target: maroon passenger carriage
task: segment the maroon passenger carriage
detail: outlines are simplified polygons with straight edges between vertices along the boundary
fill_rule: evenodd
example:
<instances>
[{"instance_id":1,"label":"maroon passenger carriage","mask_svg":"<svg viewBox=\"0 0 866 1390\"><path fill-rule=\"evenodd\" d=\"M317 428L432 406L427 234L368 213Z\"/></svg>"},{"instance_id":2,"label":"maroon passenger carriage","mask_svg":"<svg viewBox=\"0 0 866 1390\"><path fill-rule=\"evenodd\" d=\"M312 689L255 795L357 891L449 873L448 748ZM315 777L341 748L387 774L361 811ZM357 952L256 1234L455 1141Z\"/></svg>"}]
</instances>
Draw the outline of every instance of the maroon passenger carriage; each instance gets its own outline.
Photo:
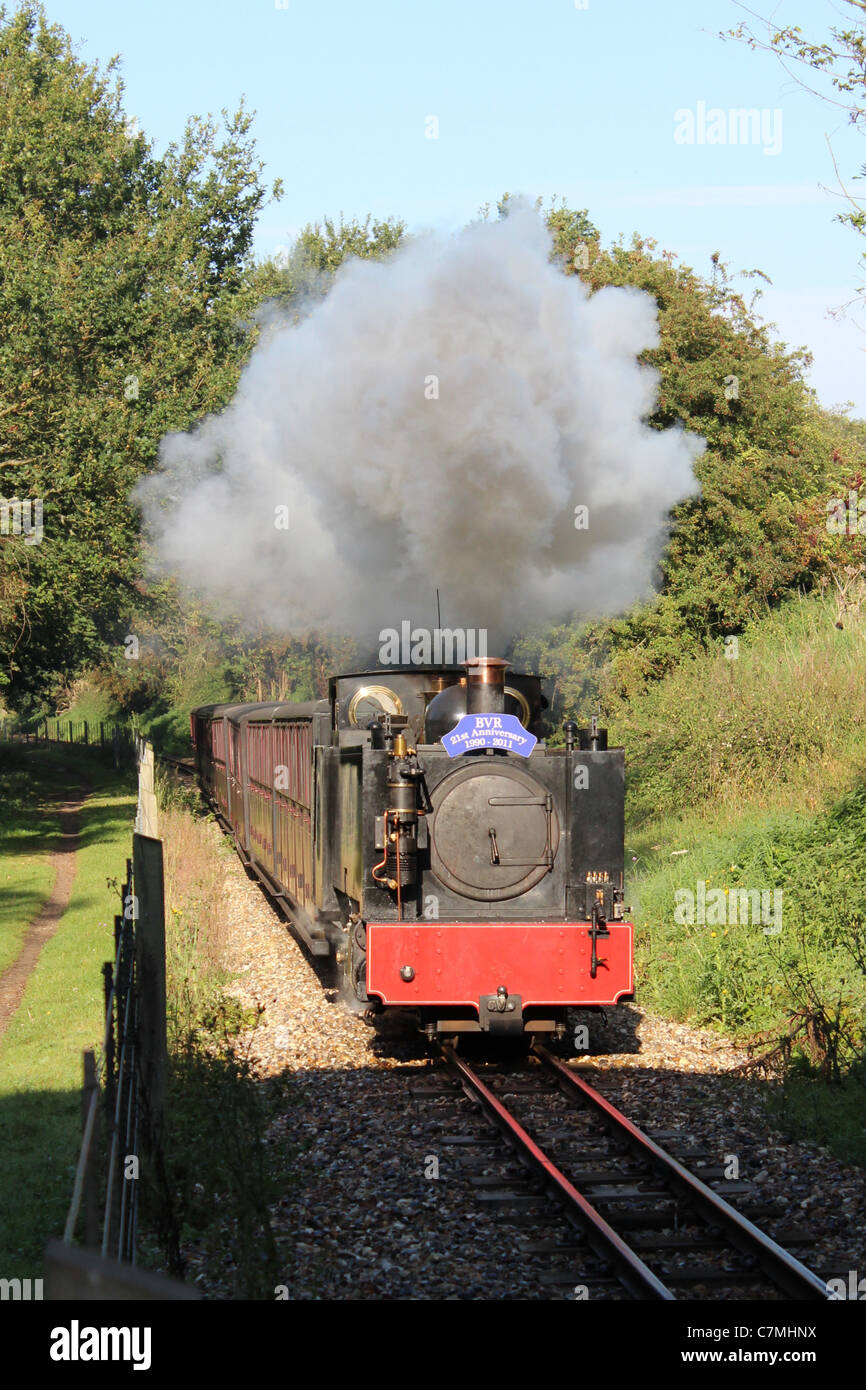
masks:
<instances>
[{"instance_id":1,"label":"maroon passenger carriage","mask_svg":"<svg viewBox=\"0 0 866 1390\"><path fill-rule=\"evenodd\" d=\"M268 888L308 950L335 960L344 1001L370 1019L386 1010L413 1011L427 1032L561 1033L567 1007L609 1005L632 995L632 924L623 920L624 750L606 747L606 730L565 725L565 747L550 748L537 741L544 702L538 677L506 672L502 660L480 658L457 666L394 668L333 677L327 699L303 704L222 705L199 708L190 716L200 781L244 859Z\"/></svg>"}]
</instances>

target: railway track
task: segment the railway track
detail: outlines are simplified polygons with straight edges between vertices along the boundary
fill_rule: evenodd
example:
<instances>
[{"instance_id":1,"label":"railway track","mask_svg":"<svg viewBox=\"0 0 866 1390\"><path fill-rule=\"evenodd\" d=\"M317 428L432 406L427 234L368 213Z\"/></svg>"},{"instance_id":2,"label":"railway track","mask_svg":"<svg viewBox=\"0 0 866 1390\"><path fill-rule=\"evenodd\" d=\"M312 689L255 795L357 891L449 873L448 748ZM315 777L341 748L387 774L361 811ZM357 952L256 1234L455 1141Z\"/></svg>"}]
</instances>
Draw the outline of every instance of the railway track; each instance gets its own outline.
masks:
<instances>
[{"instance_id":1,"label":"railway track","mask_svg":"<svg viewBox=\"0 0 866 1390\"><path fill-rule=\"evenodd\" d=\"M552 1256L561 1263L546 1282L575 1286L575 1297L622 1297L661 1301L710 1296L709 1287L726 1297L825 1301L826 1283L628 1119L599 1092L542 1046L533 1049L534 1064L504 1071L487 1067L484 1078L447 1044L438 1048L448 1070L416 1093L459 1097L461 1090L508 1145L494 1153L473 1135L446 1135L443 1141L477 1155L467 1166L482 1170L470 1178L480 1199L518 1209L517 1223L537 1229L569 1223L564 1235L524 1244L526 1254ZM785 1239L805 1244L809 1234L794 1229ZM742 1196L752 1194L747 1183L726 1183ZM724 1170L706 1168L703 1177L721 1180ZM753 1204L749 1216L770 1212Z\"/></svg>"},{"instance_id":2,"label":"railway track","mask_svg":"<svg viewBox=\"0 0 866 1390\"><path fill-rule=\"evenodd\" d=\"M165 753L157 753L158 760L179 774L195 781L196 777L195 759L188 757L183 758Z\"/></svg>"}]
</instances>

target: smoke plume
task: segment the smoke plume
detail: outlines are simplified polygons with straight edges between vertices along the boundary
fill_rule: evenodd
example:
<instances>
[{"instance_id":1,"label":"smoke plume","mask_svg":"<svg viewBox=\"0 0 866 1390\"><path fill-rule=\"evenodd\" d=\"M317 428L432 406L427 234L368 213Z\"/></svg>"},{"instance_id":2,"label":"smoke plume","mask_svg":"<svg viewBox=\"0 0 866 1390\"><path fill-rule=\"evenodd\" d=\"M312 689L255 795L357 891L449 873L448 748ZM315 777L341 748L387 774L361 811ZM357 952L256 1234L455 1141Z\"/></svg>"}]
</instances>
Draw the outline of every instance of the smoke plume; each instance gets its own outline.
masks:
<instances>
[{"instance_id":1,"label":"smoke plume","mask_svg":"<svg viewBox=\"0 0 866 1390\"><path fill-rule=\"evenodd\" d=\"M451 238L419 237L384 263L354 260L343 265L328 296L301 323L272 325L254 350L230 406L186 434L168 435L161 446L160 469L136 490L159 569L175 574L217 610L241 612L287 634L314 625L376 642L379 629L406 621L436 627L435 589L441 589L443 626L487 629L498 642L533 620L619 612L648 591L672 504L698 490L691 467L704 442L678 428L660 432L644 423L656 404L658 374L636 362L639 352L658 344L656 304L649 295L631 288L605 288L594 294L550 263L550 235L533 209L517 205L502 222L475 224Z\"/></svg>"}]
</instances>

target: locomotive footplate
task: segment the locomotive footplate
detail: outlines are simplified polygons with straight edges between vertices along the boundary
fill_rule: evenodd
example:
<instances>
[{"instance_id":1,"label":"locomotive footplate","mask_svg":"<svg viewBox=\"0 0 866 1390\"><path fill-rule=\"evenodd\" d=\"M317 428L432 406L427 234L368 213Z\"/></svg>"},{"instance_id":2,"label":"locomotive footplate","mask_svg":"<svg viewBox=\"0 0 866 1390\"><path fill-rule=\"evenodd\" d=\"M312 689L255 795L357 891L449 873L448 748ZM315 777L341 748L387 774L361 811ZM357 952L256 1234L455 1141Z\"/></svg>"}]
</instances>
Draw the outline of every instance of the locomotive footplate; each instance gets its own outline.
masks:
<instances>
[{"instance_id":1,"label":"locomotive footplate","mask_svg":"<svg viewBox=\"0 0 866 1390\"><path fill-rule=\"evenodd\" d=\"M632 924L608 921L604 939L597 930L593 943L591 921L452 921L415 919L408 921L367 921L366 989L369 996L378 998L384 1006L430 1007L446 1017L453 1005L479 1014L479 1026L486 1031L494 1025L541 1011L572 1006L611 1005L632 992ZM594 945L596 975L592 975Z\"/></svg>"}]
</instances>

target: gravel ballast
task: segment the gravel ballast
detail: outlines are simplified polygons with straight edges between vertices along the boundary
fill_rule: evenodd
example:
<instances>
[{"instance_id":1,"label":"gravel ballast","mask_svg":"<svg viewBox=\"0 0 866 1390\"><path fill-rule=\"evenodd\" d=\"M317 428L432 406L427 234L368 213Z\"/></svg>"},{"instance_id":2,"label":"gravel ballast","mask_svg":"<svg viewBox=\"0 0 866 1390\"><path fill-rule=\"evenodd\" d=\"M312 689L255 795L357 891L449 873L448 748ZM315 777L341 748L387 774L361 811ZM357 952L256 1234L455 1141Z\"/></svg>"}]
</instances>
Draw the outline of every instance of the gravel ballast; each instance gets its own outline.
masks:
<instances>
[{"instance_id":1,"label":"gravel ballast","mask_svg":"<svg viewBox=\"0 0 866 1390\"><path fill-rule=\"evenodd\" d=\"M232 989L246 1007L264 1007L248 1043L261 1078L286 1077L285 1100L267 1141L290 1147L292 1182L270 1212L280 1260L280 1295L302 1300L385 1299L573 1299L569 1283L550 1283L551 1257L523 1252L523 1243L568 1238L557 1213L545 1224L509 1205L478 1201L469 1177L502 1170L508 1159L466 1143L467 1136L492 1134L457 1094L431 1094L440 1075L419 1035L383 1037L342 1008L320 961L315 966L239 861L226 860L229 942L225 966L236 974ZM808 1232L809 1244L794 1253L821 1276L866 1268L866 1173L838 1161L818 1146L786 1139L767 1116L756 1081L728 1075L747 1055L718 1035L649 1015L631 1004L597 1014L574 1015L589 1026L590 1050L570 1062L624 1113L672 1152L701 1149L716 1168L735 1158L739 1180L753 1185L755 1199L774 1204L778 1213L759 1222L769 1235L795 1226ZM190 1273L207 1297L220 1298L226 1286L219 1268L189 1249ZM724 1298L724 1290L696 1290L693 1297ZM603 1288L598 1297L622 1297L621 1290Z\"/></svg>"}]
</instances>

